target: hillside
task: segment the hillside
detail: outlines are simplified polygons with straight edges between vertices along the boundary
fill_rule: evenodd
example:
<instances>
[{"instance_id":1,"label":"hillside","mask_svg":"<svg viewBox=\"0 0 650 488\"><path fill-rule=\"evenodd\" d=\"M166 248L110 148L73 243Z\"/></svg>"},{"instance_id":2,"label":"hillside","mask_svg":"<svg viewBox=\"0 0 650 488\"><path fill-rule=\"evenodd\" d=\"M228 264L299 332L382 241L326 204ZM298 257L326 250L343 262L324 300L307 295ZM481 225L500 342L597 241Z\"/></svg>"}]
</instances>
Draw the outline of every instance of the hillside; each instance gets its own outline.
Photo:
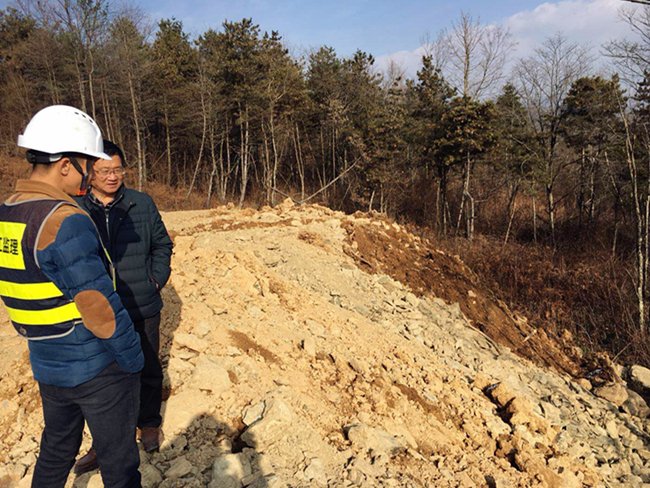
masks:
<instances>
[{"instance_id":1,"label":"hillside","mask_svg":"<svg viewBox=\"0 0 650 488\"><path fill-rule=\"evenodd\" d=\"M144 486L229 488L382 486L391 487L643 487L650 483L648 406L620 380L604 384L608 372L588 375L578 352L533 329L490 296L461 262L378 215L357 214L350 216L315 205L297 208L286 202L275 209L241 210L229 206L207 211L169 212L163 216L175 242L172 279L163 291L163 362L166 373L165 446L155 455L142 454ZM13 332L3 308L0 312L0 430L0 486L28 487L42 425L37 390L31 377L25 343ZM97 472L69 480L69 486L101 487ZM87 436L82 450L91 446Z\"/></svg>"}]
</instances>

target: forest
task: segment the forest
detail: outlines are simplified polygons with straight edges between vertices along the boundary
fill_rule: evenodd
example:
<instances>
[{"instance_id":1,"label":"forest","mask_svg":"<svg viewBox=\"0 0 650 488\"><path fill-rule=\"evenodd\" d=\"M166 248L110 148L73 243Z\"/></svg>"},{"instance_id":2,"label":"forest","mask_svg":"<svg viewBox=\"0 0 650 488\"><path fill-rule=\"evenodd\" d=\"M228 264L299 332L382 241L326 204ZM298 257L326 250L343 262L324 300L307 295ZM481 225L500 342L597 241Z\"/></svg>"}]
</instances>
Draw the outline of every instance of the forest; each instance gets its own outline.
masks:
<instances>
[{"instance_id":1,"label":"forest","mask_svg":"<svg viewBox=\"0 0 650 488\"><path fill-rule=\"evenodd\" d=\"M182 22L173 18L154 22L135 7L114 6L103 0L47 0L40 2L24 1L0 11L0 155L21 157L14 141L34 112L50 104L70 104L87 112L98 122L105 136L125 149L130 185L145 190L158 183L208 207L231 202L237 205L273 206L289 196L297 203L318 203L348 212L375 211L410 226L415 233L435 240L442 248L460 256L501 300L550 335L576 338L586 359L603 350L622 361L635 361L650 366L649 324L650 186L650 7L621 8L619 20L629 25L630 39L614 39L602 47L572 43L564 33L551 33L528 57L513 59L514 43L509 32L465 11L443 32L423 34L424 53L416 76L410 78L396 61L379 70L372 54L359 50L349 57L340 57L332 47L322 46L300 52L285 43L280 32L262 32L251 18L227 22L194 36L185 31Z\"/></svg>"}]
</instances>

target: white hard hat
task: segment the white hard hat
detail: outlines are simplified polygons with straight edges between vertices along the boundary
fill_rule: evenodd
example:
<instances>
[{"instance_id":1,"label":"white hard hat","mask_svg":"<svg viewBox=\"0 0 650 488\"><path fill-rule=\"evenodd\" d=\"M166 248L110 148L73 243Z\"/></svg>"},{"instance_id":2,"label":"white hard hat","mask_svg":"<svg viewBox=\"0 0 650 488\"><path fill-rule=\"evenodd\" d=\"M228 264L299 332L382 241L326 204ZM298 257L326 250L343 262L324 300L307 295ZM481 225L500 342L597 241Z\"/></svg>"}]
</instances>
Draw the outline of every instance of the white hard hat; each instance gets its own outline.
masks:
<instances>
[{"instance_id":1,"label":"white hard hat","mask_svg":"<svg viewBox=\"0 0 650 488\"><path fill-rule=\"evenodd\" d=\"M103 141L100 129L92 118L82 111L73 107L64 105L54 105L45 108L36 113L26 127L24 133L18 137L18 146L26 149L38 151L53 155L59 155L63 153L78 153L97 158L110 160L112 158L104 152Z\"/></svg>"}]
</instances>

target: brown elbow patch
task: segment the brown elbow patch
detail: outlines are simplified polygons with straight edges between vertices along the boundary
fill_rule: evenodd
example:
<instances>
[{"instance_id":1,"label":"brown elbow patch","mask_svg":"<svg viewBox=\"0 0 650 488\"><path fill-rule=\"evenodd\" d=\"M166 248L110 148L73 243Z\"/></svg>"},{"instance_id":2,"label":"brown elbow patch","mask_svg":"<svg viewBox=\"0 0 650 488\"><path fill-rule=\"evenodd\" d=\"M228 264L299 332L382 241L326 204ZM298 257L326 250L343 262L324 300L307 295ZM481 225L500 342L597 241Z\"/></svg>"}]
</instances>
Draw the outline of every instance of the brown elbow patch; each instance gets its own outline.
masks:
<instances>
[{"instance_id":1,"label":"brown elbow patch","mask_svg":"<svg viewBox=\"0 0 650 488\"><path fill-rule=\"evenodd\" d=\"M107 339L112 336L116 328L115 316L111 306L106 297L98 291L94 290L86 290L79 293L75 296L74 301L81 315L85 327L100 339Z\"/></svg>"}]
</instances>

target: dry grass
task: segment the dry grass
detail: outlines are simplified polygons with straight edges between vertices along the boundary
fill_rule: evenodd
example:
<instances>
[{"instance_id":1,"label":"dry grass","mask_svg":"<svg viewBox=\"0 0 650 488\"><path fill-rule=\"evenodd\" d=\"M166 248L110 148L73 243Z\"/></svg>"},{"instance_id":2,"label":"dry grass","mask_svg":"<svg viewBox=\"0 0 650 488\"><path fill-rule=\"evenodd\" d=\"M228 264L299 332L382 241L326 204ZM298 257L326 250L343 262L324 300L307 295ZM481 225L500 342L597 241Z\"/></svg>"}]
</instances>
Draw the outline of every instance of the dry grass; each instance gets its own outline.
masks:
<instances>
[{"instance_id":1,"label":"dry grass","mask_svg":"<svg viewBox=\"0 0 650 488\"><path fill-rule=\"evenodd\" d=\"M14 192L15 183L19 179L28 177L32 167L26 162L24 158L8 157L0 157L0 202L2 202Z\"/></svg>"},{"instance_id":2,"label":"dry grass","mask_svg":"<svg viewBox=\"0 0 650 488\"><path fill-rule=\"evenodd\" d=\"M556 251L541 245L515 243L504 244L503 240L489 237L478 237L472 241L464 239L448 240L442 244L448 251L458 254L469 267L503 300L514 310L528 317L532 324L545 330L557 337L562 336L565 330L575 337L588 356L604 351L624 362L650 365L650 345L645 334L641 333L635 325L635 311L636 299L628 269L634 269L630 259L613 258L609 252L592 250L582 252Z\"/></svg>"},{"instance_id":3,"label":"dry grass","mask_svg":"<svg viewBox=\"0 0 650 488\"><path fill-rule=\"evenodd\" d=\"M147 182L143 189L143 191L149 194L154 200L158 208L163 211L193 210L205 208L205 204L207 200L207 195L194 190L188 199L187 194L187 188L170 188L169 186L155 182ZM211 206L216 206L218 203L216 199L212 199ZM131 185L132 188L136 186Z\"/></svg>"}]
</instances>

